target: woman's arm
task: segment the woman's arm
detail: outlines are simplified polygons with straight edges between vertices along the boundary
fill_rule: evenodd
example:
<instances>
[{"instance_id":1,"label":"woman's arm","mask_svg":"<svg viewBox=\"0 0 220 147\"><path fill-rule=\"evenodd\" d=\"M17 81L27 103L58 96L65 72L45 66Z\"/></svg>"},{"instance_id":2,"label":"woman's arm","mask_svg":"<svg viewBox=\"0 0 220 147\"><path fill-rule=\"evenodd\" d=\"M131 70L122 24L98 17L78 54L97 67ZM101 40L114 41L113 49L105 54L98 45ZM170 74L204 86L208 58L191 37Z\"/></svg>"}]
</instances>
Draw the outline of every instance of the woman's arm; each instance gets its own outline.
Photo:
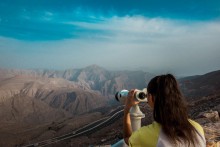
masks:
<instances>
[{"instance_id":1,"label":"woman's arm","mask_svg":"<svg viewBox=\"0 0 220 147\"><path fill-rule=\"evenodd\" d=\"M123 136L124 140L127 145L129 144L129 140L128 142L130 135L131 137L132 131L131 125L130 114L130 108L135 105L139 103L139 102L135 100L134 96L135 92L135 90L130 90L128 95L128 99L127 97L124 110L123 125Z\"/></svg>"},{"instance_id":2,"label":"woman's arm","mask_svg":"<svg viewBox=\"0 0 220 147\"><path fill-rule=\"evenodd\" d=\"M131 123L130 116L130 112L129 114L130 108L129 107L125 107L124 111L123 126L123 137L126 144L128 145L130 143L128 142L130 135L131 137L132 132Z\"/></svg>"}]
</instances>

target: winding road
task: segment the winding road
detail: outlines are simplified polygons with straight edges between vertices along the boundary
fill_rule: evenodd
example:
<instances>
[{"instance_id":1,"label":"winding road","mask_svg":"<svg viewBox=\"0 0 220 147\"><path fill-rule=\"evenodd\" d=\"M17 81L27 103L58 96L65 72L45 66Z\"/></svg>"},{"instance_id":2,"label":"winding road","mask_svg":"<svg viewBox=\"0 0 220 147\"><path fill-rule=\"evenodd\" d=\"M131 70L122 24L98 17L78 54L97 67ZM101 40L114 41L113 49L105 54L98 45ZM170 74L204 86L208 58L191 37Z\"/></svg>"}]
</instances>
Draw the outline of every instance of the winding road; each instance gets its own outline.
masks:
<instances>
[{"instance_id":1,"label":"winding road","mask_svg":"<svg viewBox=\"0 0 220 147\"><path fill-rule=\"evenodd\" d=\"M99 120L98 120L80 128L69 133L65 134L61 136L56 137L39 142L38 142L31 144L23 146L24 147L41 147L45 146L62 141L68 139L76 137L83 135L87 135L99 130L111 124L121 117L123 116L123 107L119 107L121 108L115 110L108 116Z\"/></svg>"}]
</instances>

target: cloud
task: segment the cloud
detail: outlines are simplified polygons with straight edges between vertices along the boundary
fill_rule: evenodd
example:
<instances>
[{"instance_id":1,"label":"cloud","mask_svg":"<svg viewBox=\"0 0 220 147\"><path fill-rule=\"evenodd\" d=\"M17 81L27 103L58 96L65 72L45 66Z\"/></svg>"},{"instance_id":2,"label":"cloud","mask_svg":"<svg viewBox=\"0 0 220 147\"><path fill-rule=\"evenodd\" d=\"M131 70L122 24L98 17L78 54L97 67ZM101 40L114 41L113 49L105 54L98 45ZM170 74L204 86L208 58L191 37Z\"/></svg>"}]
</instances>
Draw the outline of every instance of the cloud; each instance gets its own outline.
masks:
<instances>
[{"instance_id":1,"label":"cloud","mask_svg":"<svg viewBox=\"0 0 220 147\"><path fill-rule=\"evenodd\" d=\"M147 41L158 40L163 40L169 38L175 39L181 37L187 37L185 36L191 37L197 34L200 39L202 37L198 35L208 35L208 34L212 36L215 35L219 35L219 21L213 21L207 22L199 21L193 22L195 21L183 21L175 20L160 18L148 18L140 16L135 16L131 17L129 16L123 17L119 17L115 16L115 17L103 19L101 21L93 22L81 22L77 21L71 22L67 22L66 24L72 25L83 30L89 33L84 36L89 36L96 35L92 37L98 36L107 38L111 38L115 40L124 40L128 39L128 41L132 41L132 40L136 41L141 40ZM97 32L94 34L90 32L95 30Z\"/></svg>"},{"instance_id":2,"label":"cloud","mask_svg":"<svg viewBox=\"0 0 220 147\"><path fill-rule=\"evenodd\" d=\"M174 72L179 75L190 74L199 74L214 70L220 69L219 63L220 61L220 50L219 48L220 44L218 39L220 36L220 22L216 21L210 22L190 22L158 18L151 19L142 17L115 17L99 22L101 23L82 23L78 22L73 24L81 28L89 30L98 30L98 33L92 33L84 34L86 37L79 39L82 44L78 46L85 53L84 57L89 61L88 63L102 64L103 67L107 67L115 69L136 69L143 67L153 72ZM71 41L67 41L65 44L71 46Z\"/></svg>"},{"instance_id":3,"label":"cloud","mask_svg":"<svg viewBox=\"0 0 220 147\"><path fill-rule=\"evenodd\" d=\"M150 19L149 20L147 26L152 27L147 30L157 31L156 30L164 31L153 24L164 19L192 21L210 21L219 20L220 16L220 8L219 1L215 0L211 2L201 1L191 1L181 2L173 0L165 1L158 0L152 1L139 0L139 2L131 0L124 1L108 0L76 0L74 1L70 0L58 1L60 0L46 1L42 0L36 1L31 1L25 0L21 2L17 0L13 1L13 5L11 5L12 1L7 1L3 0L0 5L0 35L3 36L23 40L35 41L54 40L59 40L80 37L90 30L90 33L108 33L103 29L114 29L113 27L105 25L104 23L110 23L116 26L117 29L119 25L126 30L142 31L145 30L146 22L136 16ZM135 18L137 23L133 23L133 27L130 26ZM108 28L99 28L97 27L110 27ZM127 21L129 24L122 24ZM164 25L168 25L166 20ZM68 23L75 24L70 26ZM126 19L123 21L120 19ZM149 26L151 22L152 26Z\"/></svg>"},{"instance_id":4,"label":"cloud","mask_svg":"<svg viewBox=\"0 0 220 147\"><path fill-rule=\"evenodd\" d=\"M220 69L220 50L219 52L220 24L219 1L188 1L182 2L174 0L164 1L159 0L151 1L147 1L141 0L138 2L130 0L124 1L113 0L109 1L97 0L66 0L62 1L58 0L48 1L41 0L37 1L32 1L24 0L23 2L14 0L12 6L10 1L3 1L0 5L0 66L6 67L35 68L50 68L61 69L86 66L89 64L97 64L107 68L116 69L137 69L143 67L148 71L157 72L166 72L171 71L180 74L193 74L202 73L213 70Z\"/></svg>"}]
</instances>

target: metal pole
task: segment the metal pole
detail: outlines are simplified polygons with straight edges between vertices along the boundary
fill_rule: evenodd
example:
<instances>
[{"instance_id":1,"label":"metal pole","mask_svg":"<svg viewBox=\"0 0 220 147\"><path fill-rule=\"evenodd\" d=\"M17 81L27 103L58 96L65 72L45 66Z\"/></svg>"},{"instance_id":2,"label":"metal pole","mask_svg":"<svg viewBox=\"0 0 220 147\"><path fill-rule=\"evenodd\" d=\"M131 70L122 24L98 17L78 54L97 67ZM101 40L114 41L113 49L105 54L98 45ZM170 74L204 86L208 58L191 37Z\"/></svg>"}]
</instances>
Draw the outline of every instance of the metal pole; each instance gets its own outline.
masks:
<instances>
[{"instance_id":1,"label":"metal pole","mask_svg":"<svg viewBox=\"0 0 220 147\"><path fill-rule=\"evenodd\" d=\"M145 117L145 114L142 113L138 105L134 105L130 110L130 114L131 122L132 132L136 131L137 130L141 127L141 119ZM119 141L113 145L111 146L114 147L128 147L128 146L124 141L124 139L123 139Z\"/></svg>"},{"instance_id":2,"label":"metal pole","mask_svg":"<svg viewBox=\"0 0 220 147\"><path fill-rule=\"evenodd\" d=\"M130 115L132 128L132 132L136 131L137 130L141 127L141 119L145 117L145 114L142 113L138 105L134 105L130 110Z\"/></svg>"}]
</instances>

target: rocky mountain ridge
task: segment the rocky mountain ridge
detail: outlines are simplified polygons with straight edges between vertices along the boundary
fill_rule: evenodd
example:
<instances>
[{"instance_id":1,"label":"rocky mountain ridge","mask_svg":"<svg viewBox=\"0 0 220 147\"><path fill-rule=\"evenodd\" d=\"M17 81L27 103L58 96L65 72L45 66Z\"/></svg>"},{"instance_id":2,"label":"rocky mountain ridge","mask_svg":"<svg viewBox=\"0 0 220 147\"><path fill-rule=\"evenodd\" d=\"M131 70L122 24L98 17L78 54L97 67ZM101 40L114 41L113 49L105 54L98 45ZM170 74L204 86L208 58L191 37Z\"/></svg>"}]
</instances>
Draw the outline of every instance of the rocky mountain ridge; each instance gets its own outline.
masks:
<instances>
[{"instance_id":1,"label":"rocky mountain ridge","mask_svg":"<svg viewBox=\"0 0 220 147\"><path fill-rule=\"evenodd\" d=\"M63 71L47 70L6 70L0 69L0 75L2 71L3 72L8 75L25 75L38 77L57 78L61 78L71 82L79 87L85 90L92 90L100 92L101 94L105 96L114 95L115 92L120 90L123 89L140 88L144 88L149 81L154 75L153 74L141 71L109 71L103 68L96 65L92 65L81 69L71 69Z\"/></svg>"},{"instance_id":2,"label":"rocky mountain ridge","mask_svg":"<svg viewBox=\"0 0 220 147\"><path fill-rule=\"evenodd\" d=\"M189 101L190 100L197 100L201 98L202 97L214 95L219 95L220 93L220 70L216 71L214 71L203 75L199 75L195 76L187 77L180 79L179 78L180 87L182 91Z\"/></svg>"}]
</instances>

